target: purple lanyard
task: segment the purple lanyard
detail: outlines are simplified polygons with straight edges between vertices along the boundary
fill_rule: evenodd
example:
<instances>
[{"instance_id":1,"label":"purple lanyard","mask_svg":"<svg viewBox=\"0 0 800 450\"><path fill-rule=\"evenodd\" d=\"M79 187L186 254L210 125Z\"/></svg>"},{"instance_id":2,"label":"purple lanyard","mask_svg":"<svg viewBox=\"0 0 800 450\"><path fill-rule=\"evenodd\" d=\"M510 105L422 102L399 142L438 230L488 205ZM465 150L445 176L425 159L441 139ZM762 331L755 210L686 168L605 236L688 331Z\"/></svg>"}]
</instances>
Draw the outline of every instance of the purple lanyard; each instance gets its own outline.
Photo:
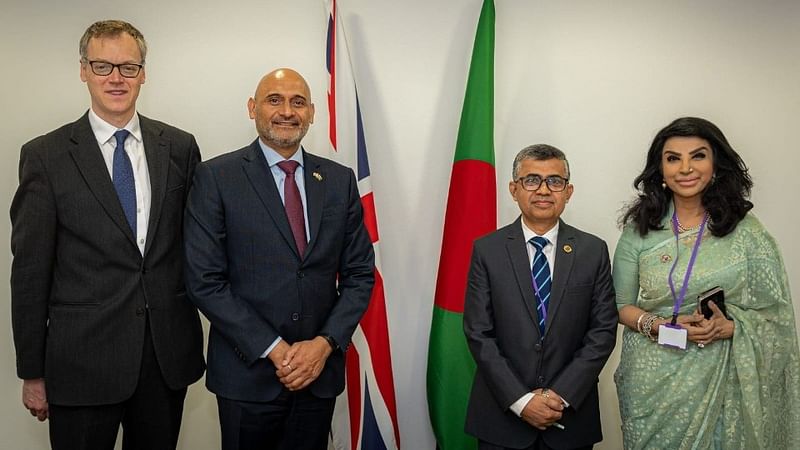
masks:
<instances>
[{"instance_id":1,"label":"purple lanyard","mask_svg":"<svg viewBox=\"0 0 800 450\"><path fill-rule=\"evenodd\" d=\"M671 324L675 325L677 320L678 314L684 301L688 284L702 239L704 231L708 218L708 214L706 213L701 223L697 238L693 248L691 256L688 264L679 296L677 297L673 280L673 273L678 262L679 240L678 226L676 212L673 212L672 221L673 230L676 240L676 257L669 274L668 281L674 301L673 314Z\"/></svg>"}]
</instances>

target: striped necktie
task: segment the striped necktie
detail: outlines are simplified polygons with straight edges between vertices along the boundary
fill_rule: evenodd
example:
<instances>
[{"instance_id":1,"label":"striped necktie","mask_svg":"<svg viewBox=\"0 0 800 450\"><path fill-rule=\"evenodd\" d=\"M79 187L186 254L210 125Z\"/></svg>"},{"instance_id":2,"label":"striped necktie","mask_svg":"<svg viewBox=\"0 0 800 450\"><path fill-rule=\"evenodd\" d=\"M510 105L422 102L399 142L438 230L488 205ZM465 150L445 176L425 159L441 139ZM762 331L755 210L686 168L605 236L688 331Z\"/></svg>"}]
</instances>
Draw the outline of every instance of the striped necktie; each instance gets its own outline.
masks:
<instances>
[{"instance_id":1,"label":"striped necktie","mask_svg":"<svg viewBox=\"0 0 800 450\"><path fill-rule=\"evenodd\" d=\"M532 277L534 289L537 300L537 313L539 321L539 328L542 336L544 336L547 316L547 310L551 291L552 279L548 262L543 250L549 242L546 238L537 236L532 238L529 242L533 245L536 251L534 257L532 267Z\"/></svg>"}]
</instances>

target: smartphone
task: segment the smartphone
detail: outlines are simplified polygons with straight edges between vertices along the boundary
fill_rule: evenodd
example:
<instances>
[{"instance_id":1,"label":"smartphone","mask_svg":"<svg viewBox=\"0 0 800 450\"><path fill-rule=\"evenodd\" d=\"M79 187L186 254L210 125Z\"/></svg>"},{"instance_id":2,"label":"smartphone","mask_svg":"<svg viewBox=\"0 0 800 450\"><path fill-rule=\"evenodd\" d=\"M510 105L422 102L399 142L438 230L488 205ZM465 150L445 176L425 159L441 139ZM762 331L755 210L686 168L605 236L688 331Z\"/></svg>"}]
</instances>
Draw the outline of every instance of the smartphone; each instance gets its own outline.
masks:
<instances>
[{"instance_id":1,"label":"smartphone","mask_svg":"<svg viewBox=\"0 0 800 450\"><path fill-rule=\"evenodd\" d=\"M697 298L700 306L700 310L706 319L708 319L714 314L708 304L709 301L713 301L714 303L720 310L727 319L728 317L725 302L724 291L720 286L716 286L699 294Z\"/></svg>"}]
</instances>

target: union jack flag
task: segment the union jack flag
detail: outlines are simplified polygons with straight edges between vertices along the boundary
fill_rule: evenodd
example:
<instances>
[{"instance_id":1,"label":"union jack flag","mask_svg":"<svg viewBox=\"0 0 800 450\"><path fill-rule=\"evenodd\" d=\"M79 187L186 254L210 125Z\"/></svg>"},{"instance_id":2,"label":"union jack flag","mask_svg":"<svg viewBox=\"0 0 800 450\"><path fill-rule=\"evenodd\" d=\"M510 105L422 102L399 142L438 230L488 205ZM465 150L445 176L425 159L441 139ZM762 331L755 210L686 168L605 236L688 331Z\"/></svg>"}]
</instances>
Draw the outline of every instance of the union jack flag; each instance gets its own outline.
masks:
<instances>
[{"instance_id":1,"label":"union jack flag","mask_svg":"<svg viewBox=\"0 0 800 450\"><path fill-rule=\"evenodd\" d=\"M400 449L400 444L386 308L380 258L378 229L361 112L344 30L341 23L336 0L328 0L327 4L328 16L327 50L326 54L329 83L328 97L329 133L333 159L353 169L356 175L364 214L364 223L373 243L376 263L375 282L369 306L354 334L346 356L346 389L337 399L331 431L331 443L336 450L359 450Z\"/></svg>"}]
</instances>

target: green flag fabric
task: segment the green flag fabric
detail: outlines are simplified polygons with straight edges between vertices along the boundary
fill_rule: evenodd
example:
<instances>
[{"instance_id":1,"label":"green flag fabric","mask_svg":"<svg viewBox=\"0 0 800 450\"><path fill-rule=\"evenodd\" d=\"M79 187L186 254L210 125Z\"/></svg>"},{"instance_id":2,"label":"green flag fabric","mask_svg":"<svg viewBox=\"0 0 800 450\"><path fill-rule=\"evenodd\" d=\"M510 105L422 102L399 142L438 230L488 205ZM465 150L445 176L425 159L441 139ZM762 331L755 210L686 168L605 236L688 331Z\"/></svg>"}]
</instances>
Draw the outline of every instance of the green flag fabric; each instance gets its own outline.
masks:
<instances>
[{"instance_id":1,"label":"green flag fabric","mask_svg":"<svg viewBox=\"0 0 800 450\"><path fill-rule=\"evenodd\" d=\"M477 441L464 433L464 427L467 403L475 370L475 363L468 350L462 324L467 277L473 240L496 229L496 180L493 138L495 9L493 0L484 0L477 28L460 122L448 197L429 343L427 382L429 413L438 448L442 450L468 450L477 448Z\"/></svg>"}]
</instances>

